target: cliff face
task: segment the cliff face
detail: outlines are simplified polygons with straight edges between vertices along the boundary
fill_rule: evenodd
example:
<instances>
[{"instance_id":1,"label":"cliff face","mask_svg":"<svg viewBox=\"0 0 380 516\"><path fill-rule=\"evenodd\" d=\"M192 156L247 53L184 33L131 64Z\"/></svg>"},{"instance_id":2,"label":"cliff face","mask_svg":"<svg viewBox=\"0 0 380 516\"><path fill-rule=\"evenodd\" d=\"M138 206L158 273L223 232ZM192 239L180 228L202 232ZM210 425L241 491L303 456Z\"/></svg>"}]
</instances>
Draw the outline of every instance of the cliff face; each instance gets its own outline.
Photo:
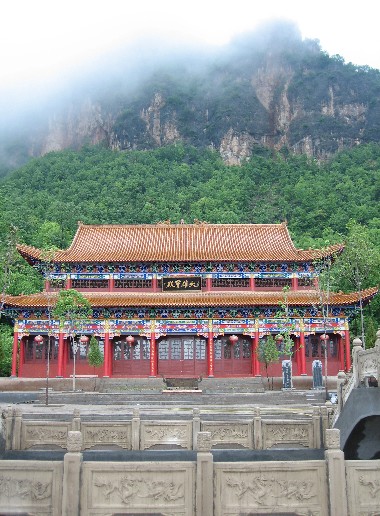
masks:
<instances>
[{"instance_id":1,"label":"cliff face","mask_svg":"<svg viewBox=\"0 0 380 516\"><path fill-rule=\"evenodd\" d=\"M103 142L112 149L146 149L182 141L198 147L211 147L217 149L226 163L236 165L247 159L260 147L307 155L319 159L324 159L344 148L380 140L380 71L347 64L338 56L330 57L320 51L317 43L294 38L291 42L269 42L265 48L252 44L252 48L235 49L210 60L201 71L172 66L168 69L158 68L140 84L132 90L109 88L108 92L76 99L75 103L64 105L60 112L50 112L47 123L29 142L28 154L39 155L55 150Z\"/></svg>"}]
</instances>

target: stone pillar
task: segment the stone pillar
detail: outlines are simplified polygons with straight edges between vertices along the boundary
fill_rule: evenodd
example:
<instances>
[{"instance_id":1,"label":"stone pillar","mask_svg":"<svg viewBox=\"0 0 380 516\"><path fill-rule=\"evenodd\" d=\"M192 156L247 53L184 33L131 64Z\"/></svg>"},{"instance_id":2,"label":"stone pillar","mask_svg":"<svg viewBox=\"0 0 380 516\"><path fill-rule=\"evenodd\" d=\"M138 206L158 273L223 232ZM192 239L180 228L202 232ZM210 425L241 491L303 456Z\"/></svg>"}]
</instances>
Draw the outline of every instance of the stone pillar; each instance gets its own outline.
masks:
<instances>
[{"instance_id":1,"label":"stone pillar","mask_svg":"<svg viewBox=\"0 0 380 516\"><path fill-rule=\"evenodd\" d=\"M339 414L343 407L343 387L346 381L347 377L344 371L339 371L337 378L337 399L338 413L339 411Z\"/></svg>"},{"instance_id":2,"label":"stone pillar","mask_svg":"<svg viewBox=\"0 0 380 516\"><path fill-rule=\"evenodd\" d=\"M140 409L136 406L134 409L133 407L132 423L132 427L131 431L132 433L131 438L131 442L132 450L139 450L140 448Z\"/></svg>"},{"instance_id":3,"label":"stone pillar","mask_svg":"<svg viewBox=\"0 0 380 516\"><path fill-rule=\"evenodd\" d=\"M213 457L211 451L211 432L199 432L197 440L197 462L196 485L196 514L205 516L213 514Z\"/></svg>"},{"instance_id":4,"label":"stone pillar","mask_svg":"<svg viewBox=\"0 0 380 516\"><path fill-rule=\"evenodd\" d=\"M72 427L72 431L81 431L81 425L80 410L77 408L76 407L73 411Z\"/></svg>"},{"instance_id":5,"label":"stone pillar","mask_svg":"<svg viewBox=\"0 0 380 516\"><path fill-rule=\"evenodd\" d=\"M156 344L155 327L155 323L153 320L151 323L150 350L150 377L156 377L157 375L157 348Z\"/></svg>"},{"instance_id":6,"label":"stone pillar","mask_svg":"<svg viewBox=\"0 0 380 516\"><path fill-rule=\"evenodd\" d=\"M16 377L17 375L17 369L18 349L18 339L17 322L16 324L13 339L12 363L11 373L11 377Z\"/></svg>"},{"instance_id":7,"label":"stone pillar","mask_svg":"<svg viewBox=\"0 0 380 516\"><path fill-rule=\"evenodd\" d=\"M313 409L312 422L313 420L313 448L317 449L321 448L321 422L320 409L318 406L314 406Z\"/></svg>"},{"instance_id":8,"label":"stone pillar","mask_svg":"<svg viewBox=\"0 0 380 516\"><path fill-rule=\"evenodd\" d=\"M325 457L327 466L329 494L329 502L330 516L348 516L345 466L344 453L340 449L340 429L328 429L326 432L326 448Z\"/></svg>"},{"instance_id":9,"label":"stone pillar","mask_svg":"<svg viewBox=\"0 0 380 516\"><path fill-rule=\"evenodd\" d=\"M64 374L64 335L60 330L59 334L58 353L58 364L57 377L63 378Z\"/></svg>"},{"instance_id":10,"label":"stone pillar","mask_svg":"<svg viewBox=\"0 0 380 516\"><path fill-rule=\"evenodd\" d=\"M301 376L306 375L306 357L305 340L305 336L304 331L300 331L300 342L299 346L300 360L300 374Z\"/></svg>"},{"instance_id":11,"label":"stone pillar","mask_svg":"<svg viewBox=\"0 0 380 516\"><path fill-rule=\"evenodd\" d=\"M212 329L213 328L209 329L208 339L207 354L207 366L208 372L207 370L208 377L214 377L214 344L213 333Z\"/></svg>"},{"instance_id":12,"label":"stone pillar","mask_svg":"<svg viewBox=\"0 0 380 516\"><path fill-rule=\"evenodd\" d=\"M352 364L354 380L355 384L354 386L357 387L360 385L359 368L358 357L359 353L363 350L361 338L360 340L357 336L353 341L352 358Z\"/></svg>"},{"instance_id":13,"label":"stone pillar","mask_svg":"<svg viewBox=\"0 0 380 516\"><path fill-rule=\"evenodd\" d=\"M260 408L255 406L254 411L254 419L253 423L254 431L254 439L253 448L256 449L262 449L263 445L262 440L262 423L261 419Z\"/></svg>"},{"instance_id":14,"label":"stone pillar","mask_svg":"<svg viewBox=\"0 0 380 516\"><path fill-rule=\"evenodd\" d=\"M193 423L192 427L193 433L193 450L197 449L197 437L201 429L200 411L199 408L193 408Z\"/></svg>"},{"instance_id":15,"label":"stone pillar","mask_svg":"<svg viewBox=\"0 0 380 516\"><path fill-rule=\"evenodd\" d=\"M349 371L351 368L351 359L350 340L350 335L349 330L345 330L345 340L346 360L346 369L344 370Z\"/></svg>"},{"instance_id":16,"label":"stone pillar","mask_svg":"<svg viewBox=\"0 0 380 516\"><path fill-rule=\"evenodd\" d=\"M260 331L256 330L254 335L253 346L252 354L253 370L253 375L257 377L261 376L260 367L260 363L258 358L259 340L259 332Z\"/></svg>"},{"instance_id":17,"label":"stone pillar","mask_svg":"<svg viewBox=\"0 0 380 516\"><path fill-rule=\"evenodd\" d=\"M21 450L21 442L22 420L22 414L21 409L17 408L14 411L14 421L12 439L12 450Z\"/></svg>"},{"instance_id":18,"label":"stone pillar","mask_svg":"<svg viewBox=\"0 0 380 516\"><path fill-rule=\"evenodd\" d=\"M67 441L67 452L64 457L63 485L62 508L62 516L79 516L80 512L80 477L82 461L82 434L78 431L69 431Z\"/></svg>"}]
</instances>

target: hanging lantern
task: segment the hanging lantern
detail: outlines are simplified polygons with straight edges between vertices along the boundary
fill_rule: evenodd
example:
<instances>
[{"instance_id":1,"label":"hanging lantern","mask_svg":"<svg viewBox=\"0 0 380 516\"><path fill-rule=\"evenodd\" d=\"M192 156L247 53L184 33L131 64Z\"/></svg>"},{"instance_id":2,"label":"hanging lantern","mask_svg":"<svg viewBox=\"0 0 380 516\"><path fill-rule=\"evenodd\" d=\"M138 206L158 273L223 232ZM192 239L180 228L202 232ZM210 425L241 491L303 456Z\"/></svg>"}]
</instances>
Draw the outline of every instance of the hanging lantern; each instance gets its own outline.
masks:
<instances>
[{"instance_id":1,"label":"hanging lantern","mask_svg":"<svg viewBox=\"0 0 380 516\"><path fill-rule=\"evenodd\" d=\"M81 344L87 344L89 340L89 337L85 335L82 335L79 340Z\"/></svg>"},{"instance_id":2,"label":"hanging lantern","mask_svg":"<svg viewBox=\"0 0 380 516\"><path fill-rule=\"evenodd\" d=\"M276 342L281 343L284 339L283 335L279 334L277 336L276 334L275 340Z\"/></svg>"},{"instance_id":3,"label":"hanging lantern","mask_svg":"<svg viewBox=\"0 0 380 516\"><path fill-rule=\"evenodd\" d=\"M44 342L43 341L43 336L39 335L37 335L34 337L34 341L39 344L40 343Z\"/></svg>"},{"instance_id":4,"label":"hanging lantern","mask_svg":"<svg viewBox=\"0 0 380 516\"><path fill-rule=\"evenodd\" d=\"M135 339L134 336L130 335L126 338L126 342L131 346L135 343Z\"/></svg>"},{"instance_id":5,"label":"hanging lantern","mask_svg":"<svg viewBox=\"0 0 380 516\"><path fill-rule=\"evenodd\" d=\"M326 342L331 338L326 334L322 334L320 337L320 340Z\"/></svg>"},{"instance_id":6,"label":"hanging lantern","mask_svg":"<svg viewBox=\"0 0 380 516\"><path fill-rule=\"evenodd\" d=\"M229 336L229 341L232 345L236 344L238 340L238 336L234 335L230 335L232 336Z\"/></svg>"}]
</instances>

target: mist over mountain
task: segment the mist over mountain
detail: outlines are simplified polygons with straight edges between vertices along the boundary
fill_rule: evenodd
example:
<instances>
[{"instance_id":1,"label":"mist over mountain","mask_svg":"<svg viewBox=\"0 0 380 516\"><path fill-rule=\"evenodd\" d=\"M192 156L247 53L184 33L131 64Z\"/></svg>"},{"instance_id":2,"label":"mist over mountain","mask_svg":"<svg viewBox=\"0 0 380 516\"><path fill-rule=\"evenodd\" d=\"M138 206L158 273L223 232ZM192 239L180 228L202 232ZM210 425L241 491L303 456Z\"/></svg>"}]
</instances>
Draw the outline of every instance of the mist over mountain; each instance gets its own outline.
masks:
<instances>
[{"instance_id":1,"label":"mist over mountain","mask_svg":"<svg viewBox=\"0 0 380 516\"><path fill-rule=\"evenodd\" d=\"M340 150L362 144L380 141L380 71L346 62L339 56L330 56L321 51L318 40L303 40L297 27L290 22L278 21L262 27L254 33L241 36L222 48L191 48L187 45L155 38L154 33L148 39L88 63L79 70L68 72L53 83L28 89L28 85L13 92L11 102L0 103L0 174L4 174L35 157L67 148L78 149L85 145L103 143L107 148L121 150L145 150L180 142L200 148L211 148L217 150L226 164L241 164L264 147L323 160Z\"/></svg>"}]
</instances>

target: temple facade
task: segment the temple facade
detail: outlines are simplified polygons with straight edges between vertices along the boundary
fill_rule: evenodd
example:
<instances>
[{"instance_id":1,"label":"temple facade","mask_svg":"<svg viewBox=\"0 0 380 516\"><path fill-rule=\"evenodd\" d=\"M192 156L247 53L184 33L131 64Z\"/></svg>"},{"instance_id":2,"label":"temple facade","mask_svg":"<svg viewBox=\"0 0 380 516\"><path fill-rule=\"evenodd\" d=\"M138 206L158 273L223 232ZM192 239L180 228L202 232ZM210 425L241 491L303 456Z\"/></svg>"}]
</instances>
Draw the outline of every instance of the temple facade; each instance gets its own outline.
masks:
<instances>
[{"instance_id":1,"label":"temple facade","mask_svg":"<svg viewBox=\"0 0 380 516\"><path fill-rule=\"evenodd\" d=\"M329 376L350 368L350 350L349 319L356 313L359 303L359 293L323 293L318 284L321 263L343 250L339 244L323 250L304 250L295 248L285 224L172 224L168 222L154 225L88 225L80 224L70 247L47 256L43 251L27 245L18 245L18 252L45 277L45 290L33 295L6 296L5 313L14 320L14 336L12 376L27 377L45 377L48 363L50 377L70 377L75 369L75 375L96 375L104 377L212 377L261 376L263 367L258 351L270 334L275 338L281 357L292 361L293 375L311 375L313 360L322 360ZM53 319L53 310L60 289L74 289L82 293L91 304L92 317L75 325ZM97 338L105 362L96 369L88 364L89 341L92 336ZM291 336L293 344L291 354L285 355L282 346L284 335ZM377 287L361 292L362 302L368 302L377 292ZM273 375L282 375L280 362L271 366Z\"/></svg>"}]
</instances>

